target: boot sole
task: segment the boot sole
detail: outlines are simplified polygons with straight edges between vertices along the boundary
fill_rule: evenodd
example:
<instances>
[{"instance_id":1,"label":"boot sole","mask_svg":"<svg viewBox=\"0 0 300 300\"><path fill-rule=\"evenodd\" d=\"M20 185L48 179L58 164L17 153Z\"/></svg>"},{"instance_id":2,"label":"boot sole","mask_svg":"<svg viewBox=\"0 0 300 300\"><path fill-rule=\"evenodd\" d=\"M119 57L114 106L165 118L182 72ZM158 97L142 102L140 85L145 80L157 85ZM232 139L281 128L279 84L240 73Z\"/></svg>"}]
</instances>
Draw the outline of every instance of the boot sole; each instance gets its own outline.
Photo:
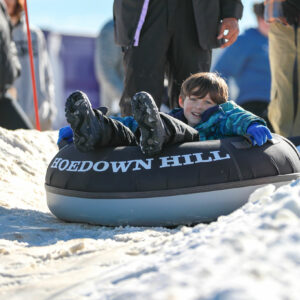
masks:
<instances>
[{"instance_id":1,"label":"boot sole","mask_svg":"<svg viewBox=\"0 0 300 300\"><path fill-rule=\"evenodd\" d=\"M97 122L94 121L95 115L89 103L84 97L78 99L74 99L71 95L67 100L65 106L65 114L67 121L70 125L73 131L74 135L74 143L76 147L79 151L86 152L93 150L95 145L98 141L100 130L100 126L101 125L97 126Z\"/></svg>"},{"instance_id":2,"label":"boot sole","mask_svg":"<svg viewBox=\"0 0 300 300\"><path fill-rule=\"evenodd\" d=\"M132 109L134 118L137 122L141 133L140 142L140 146L143 153L148 156L152 156L160 153L162 149L163 145L164 129L160 118L158 109L154 101L150 95L146 93L142 92L135 95L132 99Z\"/></svg>"}]
</instances>

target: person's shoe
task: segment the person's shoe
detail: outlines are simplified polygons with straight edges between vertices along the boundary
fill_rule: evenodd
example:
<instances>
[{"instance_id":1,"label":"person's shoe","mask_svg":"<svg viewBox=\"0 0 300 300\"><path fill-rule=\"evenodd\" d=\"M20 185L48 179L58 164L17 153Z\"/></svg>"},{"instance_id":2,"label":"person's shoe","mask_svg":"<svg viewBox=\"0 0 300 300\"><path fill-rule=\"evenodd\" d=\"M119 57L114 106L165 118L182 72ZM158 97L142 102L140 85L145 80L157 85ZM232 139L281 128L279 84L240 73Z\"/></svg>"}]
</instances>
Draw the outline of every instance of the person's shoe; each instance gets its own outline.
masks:
<instances>
[{"instance_id":1,"label":"person's shoe","mask_svg":"<svg viewBox=\"0 0 300 300\"><path fill-rule=\"evenodd\" d=\"M96 115L92 108L91 104L86 94L80 91L74 91L67 99L65 105L65 114L67 121L70 125L74 133L74 143L77 149L83 152L87 152L93 150L96 143L100 140L101 134L101 123L99 119ZM101 114L101 112L98 113Z\"/></svg>"},{"instance_id":2,"label":"person's shoe","mask_svg":"<svg viewBox=\"0 0 300 300\"><path fill-rule=\"evenodd\" d=\"M155 102L150 94L143 92L139 92L134 95L131 102L132 107L132 111L134 118L137 122L141 133L140 142L140 146L141 150L144 154L148 156L152 156L160 153L162 149L164 143L165 137L165 131L163 123L160 117L158 109Z\"/></svg>"}]
</instances>

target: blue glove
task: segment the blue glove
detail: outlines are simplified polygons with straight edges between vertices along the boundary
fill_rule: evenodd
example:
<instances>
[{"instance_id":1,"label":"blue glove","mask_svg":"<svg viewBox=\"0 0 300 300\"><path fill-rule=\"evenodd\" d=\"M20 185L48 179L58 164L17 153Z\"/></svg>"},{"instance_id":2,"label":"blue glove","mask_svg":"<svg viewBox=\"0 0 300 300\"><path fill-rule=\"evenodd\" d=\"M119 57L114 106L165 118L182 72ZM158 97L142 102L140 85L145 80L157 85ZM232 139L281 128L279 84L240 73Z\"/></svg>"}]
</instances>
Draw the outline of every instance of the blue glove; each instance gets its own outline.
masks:
<instances>
[{"instance_id":1,"label":"blue glove","mask_svg":"<svg viewBox=\"0 0 300 300\"><path fill-rule=\"evenodd\" d=\"M73 132L70 126L66 126L59 129L59 135L57 143L59 145L64 141L69 144L73 142Z\"/></svg>"},{"instance_id":2,"label":"blue glove","mask_svg":"<svg viewBox=\"0 0 300 300\"><path fill-rule=\"evenodd\" d=\"M249 134L251 139L253 143L253 145L256 145L261 146L266 143L268 139L272 139L272 136L270 131L266 126L256 123L251 123L247 130L247 134Z\"/></svg>"}]
</instances>

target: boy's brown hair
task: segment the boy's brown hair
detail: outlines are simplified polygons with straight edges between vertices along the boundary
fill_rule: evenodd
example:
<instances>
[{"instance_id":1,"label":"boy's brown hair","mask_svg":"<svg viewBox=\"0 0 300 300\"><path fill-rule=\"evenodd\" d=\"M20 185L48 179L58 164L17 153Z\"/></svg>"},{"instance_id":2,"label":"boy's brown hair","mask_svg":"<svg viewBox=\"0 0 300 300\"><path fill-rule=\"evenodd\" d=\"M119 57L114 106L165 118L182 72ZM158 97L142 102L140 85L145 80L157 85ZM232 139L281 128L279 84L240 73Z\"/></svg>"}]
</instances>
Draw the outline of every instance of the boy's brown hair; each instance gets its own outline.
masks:
<instances>
[{"instance_id":1,"label":"boy's brown hair","mask_svg":"<svg viewBox=\"0 0 300 300\"><path fill-rule=\"evenodd\" d=\"M194 96L202 98L209 94L212 100L217 104L221 104L227 102L228 98L228 87L224 79L220 77L217 73L209 72L204 72L198 73L192 75L185 80L182 85L180 95L183 102L186 97Z\"/></svg>"}]
</instances>

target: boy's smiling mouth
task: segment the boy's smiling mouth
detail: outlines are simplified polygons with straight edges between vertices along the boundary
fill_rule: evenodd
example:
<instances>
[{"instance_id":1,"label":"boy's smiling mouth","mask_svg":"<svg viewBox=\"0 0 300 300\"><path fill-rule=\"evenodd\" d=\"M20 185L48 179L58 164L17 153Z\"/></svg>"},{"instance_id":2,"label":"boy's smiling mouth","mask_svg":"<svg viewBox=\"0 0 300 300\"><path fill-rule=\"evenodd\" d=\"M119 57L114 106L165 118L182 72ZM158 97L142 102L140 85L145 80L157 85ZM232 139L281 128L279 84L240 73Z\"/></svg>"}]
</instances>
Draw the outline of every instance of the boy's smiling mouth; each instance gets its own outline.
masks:
<instances>
[{"instance_id":1,"label":"boy's smiling mouth","mask_svg":"<svg viewBox=\"0 0 300 300\"><path fill-rule=\"evenodd\" d=\"M202 114L200 113L192 112L191 114L196 117L198 118L202 118L201 117Z\"/></svg>"}]
</instances>

